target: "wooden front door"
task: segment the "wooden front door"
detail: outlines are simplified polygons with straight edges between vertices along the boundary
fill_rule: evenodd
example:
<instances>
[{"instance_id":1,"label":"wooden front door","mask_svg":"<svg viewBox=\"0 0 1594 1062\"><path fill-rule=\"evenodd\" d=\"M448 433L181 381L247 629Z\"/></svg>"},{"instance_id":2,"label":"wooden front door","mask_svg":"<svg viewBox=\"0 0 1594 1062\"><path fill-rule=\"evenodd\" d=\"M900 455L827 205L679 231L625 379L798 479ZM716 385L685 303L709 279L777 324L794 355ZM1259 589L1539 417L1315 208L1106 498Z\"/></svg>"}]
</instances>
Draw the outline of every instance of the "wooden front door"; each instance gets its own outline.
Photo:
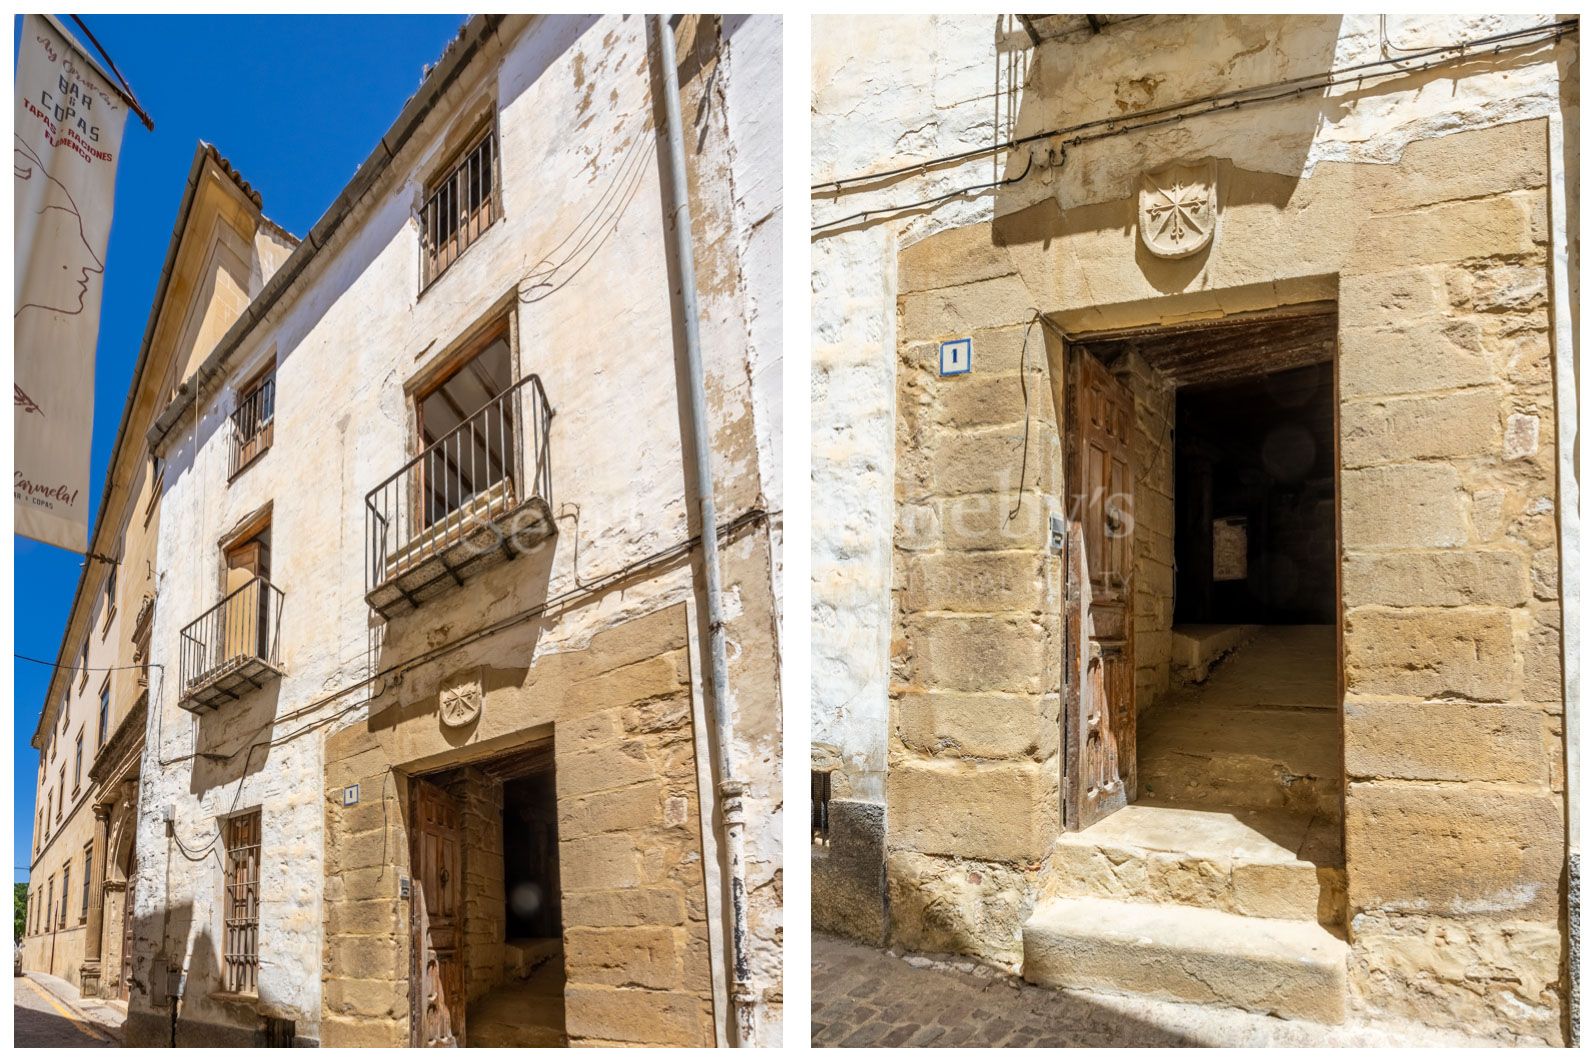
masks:
<instances>
[{"instance_id":1,"label":"wooden front door","mask_svg":"<svg viewBox=\"0 0 1594 1062\"><path fill-rule=\"evenodd\" d=\"M465 1038L465 1000L463 961L463 915L459 892L462 878L460 815L456 804L445 791L418 778L412 782L411 876L412 880L414 1006L412 1010L412 1042L418 1046L439 1047L459 1046Z\"/></svg>"},{"instance_id":2,"label":"wooden front door","mask_svg":"<svg viewBox=\"0 0 1594 1062\"><path fill-rule=\"evenodd\" d=\"M1064 825L1067 830L1081 830L1132 801L1136 792L1133 615L1134 473L1131 444L1135 409L1130 391L1083 348L1072 344L1067 351L1064 440L1065 475L1068 493L1068 532L1065 546L1064 751Z\"/></svg>"}]
</instances>

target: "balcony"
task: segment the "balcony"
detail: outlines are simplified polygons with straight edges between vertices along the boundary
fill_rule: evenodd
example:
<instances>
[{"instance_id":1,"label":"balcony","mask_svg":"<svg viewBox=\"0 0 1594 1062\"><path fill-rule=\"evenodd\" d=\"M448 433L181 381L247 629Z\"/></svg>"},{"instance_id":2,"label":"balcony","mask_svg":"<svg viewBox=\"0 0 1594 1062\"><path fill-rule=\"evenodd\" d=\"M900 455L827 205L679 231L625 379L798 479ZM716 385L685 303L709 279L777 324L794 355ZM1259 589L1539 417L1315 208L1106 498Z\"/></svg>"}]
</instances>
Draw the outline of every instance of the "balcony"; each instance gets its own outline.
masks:
<instances>
[{"instance_id":1,"label":"balcony","mask_svg":"<svg viewBox=\"0 0 1594 1062\"><path fill-rule=\"evenodd\" d=\"M279 650L279 632L284 593L263 578L257 576L236 589L182 631L180 646L181 708L198 713L209 711L260 688L273 677L283 673Z\"/></svg>"},{"instance_id":2,"label":"balcony","mask_svg":"<svg viewBox=\"0 0 1594 1062\"><path fill-rule=\"evenodd\" d=\"M525 552L553 534L548 434L553 414L538 377L531 374L499 393L434 442L366 496L367 603L386 620L410 610L476 573Z\"/></svg>"}]
</instances>

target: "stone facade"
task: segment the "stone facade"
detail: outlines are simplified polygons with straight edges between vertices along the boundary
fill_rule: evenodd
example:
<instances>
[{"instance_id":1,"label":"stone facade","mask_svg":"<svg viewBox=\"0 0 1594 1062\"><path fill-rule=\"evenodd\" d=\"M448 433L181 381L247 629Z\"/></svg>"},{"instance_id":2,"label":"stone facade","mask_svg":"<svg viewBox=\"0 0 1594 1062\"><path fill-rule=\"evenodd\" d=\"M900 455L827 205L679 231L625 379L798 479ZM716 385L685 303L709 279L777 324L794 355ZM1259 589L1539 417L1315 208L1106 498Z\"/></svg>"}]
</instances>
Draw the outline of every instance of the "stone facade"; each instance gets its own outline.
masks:
<instances>
[{"instance_id":1,"label":"stone facade","mask_svg":"<svg viewBox=\"0 0 1594 1062\"><path fill-rule=\"evenodd\" d=\"M406 1046L417 1038L425 954L415 948L420 869L412 855L419 782L436 782L460 809L464 1031L512 961L507 943L500 759L553 743L562 922L562 1036L575 1043L715 1045L731 1038L729 889L714 743L726 742L745 793L749 982L756 1043L778 1044L781 1022L778 623L779 401L779 226L778 19L687 17L678 24L678 54L663 68L641 18L479 15L469 20L368 163L269 292L191 367L149 440L167 464L155 656L177 662L185 628L216 605L223 548L240 529L270 523L270 582L282 591L278 670L234 701L188 715L177 667L169 665L149 724L135 889L134 992L127 1025L129 1043L251 1044L290 1028L298 1042L337 1046ZM384 617L368 606L367 495L415 454L413 393L482 327L503 320L514 379L536 373L550 406L538 535L504 534L514 556ZM725 602L731 695L728 732L713 726L683 386L676 366L680 305L673 293L659 78L680 77ZM476 130L496 136L498 213L477 239L423 287L418 215L429 183ZM258 990L223 992L221 837L231 815L260 810ZM230 467L230 415L262 369L275 371L273 438L244 468ZM443 697L475 682L479 706Z\"/></svg>"},{"instance_id":2,"label":"stone facade","mask_svg":"<svg viewBox=\"0 0 1594 1062\"><path fill-rule=\"evenodd\" d=\"M815 742L842 791L883 803L889 939L908 949L961 952L1012 967L1058 827L1059 562L1046 548L1046 519L1065 495L1055 407L1061 345L1035 314L1072 337L1317 305L1337 310L1340 588L1343 640L1344 857L1351 1005L1502 1038L1559 1042L1563 1035L1564 742L1556 382L1572 355L1554 344L1553 252L1572 230L1550 207L1559 123L1575 124L1576 35L1461 69L1408 74L1067 144L1042 140L1011 154L915 172L912 164L978 145L1375 59L1379 19L1143 16L1094 32L1050 15L1034 37L1012 20L936 16L815 27L815 184L903 165L908 173L851 195L816 194L814 223L869 208L878 215L815 234ZM1166 686L1167 553L1158 512L1172 503L1145 488L1170 411L1131 358L1149 530L1135 539L1140 697ZM1222 220L1211 246L1183 260L1148 255L1135 229L1139 175L1180 159L1213 158ZM1530 17L1394 20L1426 40L1461 40L1539 23ZM939 341L973 336L974 372L938 376ZM1002 187L895 216L888 206L995 179Z\"/></svg>"}]
</instances>

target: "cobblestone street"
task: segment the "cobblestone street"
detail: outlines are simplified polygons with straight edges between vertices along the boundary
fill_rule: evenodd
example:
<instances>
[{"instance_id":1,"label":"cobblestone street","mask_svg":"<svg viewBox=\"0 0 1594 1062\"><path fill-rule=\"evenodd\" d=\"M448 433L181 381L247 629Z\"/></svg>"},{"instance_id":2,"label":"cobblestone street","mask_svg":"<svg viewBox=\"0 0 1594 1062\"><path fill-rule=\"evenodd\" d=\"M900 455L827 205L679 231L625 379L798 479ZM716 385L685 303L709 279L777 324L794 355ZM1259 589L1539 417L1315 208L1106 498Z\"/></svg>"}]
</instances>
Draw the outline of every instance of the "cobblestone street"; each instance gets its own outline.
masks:
<instances>
[{"instance_id":1,"label":"cobblestone street","mask_svg":"<svg viewBox=\"0 0 1594 1062\"><path fill-rule=\"evenodd\" d=\"M940 962L917 956L902 957L880 949L816 934L812 945L812 1045L818 1047L1127 1047L1223 1046L1246 1047L1484 1045L1414 1026L1357 1024L1334 1026L1255 1015L1233 1010L1057 990L1029 985L1004 974L982 971L969 962Z\"/></svg>"}]
</instances>

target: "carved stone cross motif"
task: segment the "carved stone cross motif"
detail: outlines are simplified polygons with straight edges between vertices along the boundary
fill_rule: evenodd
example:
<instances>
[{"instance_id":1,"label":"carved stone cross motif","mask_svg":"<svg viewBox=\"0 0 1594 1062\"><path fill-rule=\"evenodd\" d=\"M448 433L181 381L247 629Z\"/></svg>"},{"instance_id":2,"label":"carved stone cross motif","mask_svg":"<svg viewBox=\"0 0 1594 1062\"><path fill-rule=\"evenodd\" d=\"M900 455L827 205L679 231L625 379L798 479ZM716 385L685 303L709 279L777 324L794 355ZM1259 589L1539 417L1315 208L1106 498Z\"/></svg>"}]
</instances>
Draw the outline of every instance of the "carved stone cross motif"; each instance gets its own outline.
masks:
<instances>
[{"instance_id":1,"label":"carved stone cross motif","mask_svg":"<svg viewBox=\"0 0 1594 1062\"><path fill-rule=\"evenodd\" d=\"M481 713L483 705L483 692L480 673L476 673L467 679L442 688L439 694L439 717L445 727L462 727L476 720Z\"/></svg>"},{"instance_id":2,"label":"carved stone cross motif","mask_svg":"<svg viewBox=\"0 0 1594 1062\"><path fill-rule=\"evenodd\" d=\"M1210 244L1215 234L1219 214L1214 161L1209 159L1196 163L1180 163L1143 175L1139 197L1138 224L1142 240L1152 254L1165 258L1182 258L1198 252Z\"/></svg>"}]
</instances>

